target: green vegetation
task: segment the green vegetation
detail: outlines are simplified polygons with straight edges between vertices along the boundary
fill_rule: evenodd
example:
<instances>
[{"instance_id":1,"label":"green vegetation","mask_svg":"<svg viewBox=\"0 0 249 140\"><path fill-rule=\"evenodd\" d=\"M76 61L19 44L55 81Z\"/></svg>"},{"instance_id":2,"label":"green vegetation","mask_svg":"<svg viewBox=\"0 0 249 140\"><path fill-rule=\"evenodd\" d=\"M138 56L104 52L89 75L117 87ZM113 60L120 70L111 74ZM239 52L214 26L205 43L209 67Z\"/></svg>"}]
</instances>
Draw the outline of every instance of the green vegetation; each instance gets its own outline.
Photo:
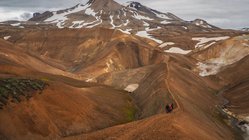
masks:
<instances>
[{"instance_id":1,"label":"green vegetation","mask_svg":"<svg viewBox=\"0 0 249 140\"><path fill-rule=\"evenodd\" d=\"M51 80L48 78L42 78L40 79L44 82L49 82Z\"/></svg>"},{"instance_id":2,"label":"green vegetation","mask_svg":"<svg viewBox=\"0 0 249 140\"><path fill-rule=\"evenodd\" d=\"M130 105L124 109L124 112L126 116L126 122L130 122L135 120L136 118L136 113L137 111L135 107Z\"/></svg>"},{"instance_id":3,"label":"green vegetation","mask_svg":"<svg viewBox=\"0 0 249 140\"><path fill-rule=\"evenodd\" d=\"M22 99L28 99L32 97L32 94L36 93L37 91L42 91L44 88L46 84L46 83L41 80L22 79L12 78L8 78L10 79L0 79L0 109L2 109L4 105L5 105L10 101L17 103L17 102L21 102ZM42 92L38 92L40 93Z\"/></svg>"}]
</instances>

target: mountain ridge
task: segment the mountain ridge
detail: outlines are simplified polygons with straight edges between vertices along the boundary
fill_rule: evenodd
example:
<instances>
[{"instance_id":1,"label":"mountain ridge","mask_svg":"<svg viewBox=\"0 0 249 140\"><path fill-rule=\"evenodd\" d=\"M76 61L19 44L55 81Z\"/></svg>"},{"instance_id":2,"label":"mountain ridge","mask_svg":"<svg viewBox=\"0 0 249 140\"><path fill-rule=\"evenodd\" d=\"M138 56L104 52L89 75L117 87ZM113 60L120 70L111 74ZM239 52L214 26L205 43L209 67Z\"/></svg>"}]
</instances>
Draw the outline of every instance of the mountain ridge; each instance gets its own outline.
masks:
<instances>
[{"instance_id":1,"label":"mountain ridge","mask_svg":"<svg viewBox=\"0 0 249 140\"><path fill-rule=\"evenodd\" d=\"M212 25L203 20L199 19L192 21L186 21L169 12L163 13L145 6L138 2L132 1L126 3L122 5L118 3L113 0L103 0L105 1L97 0L91 0L84 4L78 4L75 6L67 9L56 11L47 11L42 14L34 14L34 17L29 20L34 22L50 24L58 28L86 28L101 27L119 30L127 34L134 34L139 36L148 38L153 40L160 44L165 42L156 37L159 35L152 35L152 32L162 32L163 30L168 28L174 32L176 31L187 32L190 30L193 31L205 32L221 30L219 28Z\"/></svg>"}]
</instances>

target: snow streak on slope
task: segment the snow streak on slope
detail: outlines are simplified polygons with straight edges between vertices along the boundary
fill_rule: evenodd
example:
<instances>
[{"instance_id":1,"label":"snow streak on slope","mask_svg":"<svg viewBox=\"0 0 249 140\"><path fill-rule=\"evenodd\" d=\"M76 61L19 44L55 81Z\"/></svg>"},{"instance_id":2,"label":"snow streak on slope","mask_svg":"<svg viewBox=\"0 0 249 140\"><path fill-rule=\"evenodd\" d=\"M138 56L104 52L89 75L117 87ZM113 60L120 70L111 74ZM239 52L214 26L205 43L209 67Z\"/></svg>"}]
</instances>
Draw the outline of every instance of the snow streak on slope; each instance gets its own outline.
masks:
<instances>
[{"instance_id":1,"label":"snow streak on slope","mask_svg":"<svg viewBox=\"0 0 249 140\"><path fill-rule=\"evenodd\" d=\"M84 20L80 21L75 21L71 22L74 24L69 27L70 28L82 28L83 26Z\"/></svg>"},{"instance_id":2,"label":"snow streak on slope","mask_svg":"<svg viewBox=\"0 0 249 140\"><path fill-rule=\"evenodd\" d=\"M95 13L93 9L89 8L88 7L85 11L85 14L94 16L95 17L97 13L96 12Z\"/></svg>"},{"instance_id":3,"label":"snow streak on slope","mask_svg":"<svg viewBox=\"0 0 249 140\"><path fill-rule=\"evenodd\" d=\"M158 18L167 19L165 20L170 20L172 18L170 18L165 14L156 12L153 10L150 11L153 12Z\"/></svg>"},{"instance_id":4,"label":"snow streak on slope","mask_svg":"<svg viewBox=\"0 0 249 140\"><path fill-rule=\"evenodd\" d=\"M85 10L91 5L88 4L83 6L82 5L78 5L71 10L67 10L66 12L61 13L53 12L53 16L45 20L45 22L56 23L58 28L64 28L65 21L69 18L67 16L73 13L76 13L81 11L86 10L85 13L87 14L87 13L91 15L95 15L93 11L91 9Z\"/></svg>"},{"instance_id":5,"label":"snow streak on slope","mask_svg":"<svg viewBox=\"0 0 249 140\"><path fill-rule=\"evenodd\" d=\"M166 42L158 46L161 48L163 48L170 45L174 45L176 43L172 42Z\"/></svg>"},{"instance_id":6,"label":"snow streak on slope","mask_svg":"<svg viewBox=\"0 0 249 140\"><path fill-rule=\"evenodd\" d=\"M137 84L131 84L127 86L124 90L128 92L133 92L140 86Z\"/></svg>"},{"instance_id":7,"label":"snow streak on slope","mask_svg":"<svg viewBox=\"0 0 249 140\"><path fill-rule=\"evenodd\" d=\"M193 50L184 50L180 48L174 47L170 48L169 50L165 50L165 52L170 53L174 53L183 54L187 54L191 52Z\"/></svg>"},{"instance_id":8,"label":"snow streak on slope","mask_svg":"<svg viewBox=\"0 0 249 140\"><path fill-rule=\"evenodd\" d=\"M4 40L7 40L12 37L10 36L6 36L5 35Z\"/></svg>"},{"instance_id":9,"label":"snow streak on slope","mask_svg":"<svg viewBox=\"0 0 249 140\"><path fill-rule=\"evenodd\" d=\"M164 42L160 40L152 37L151 34L147 33L150 31L156 30L161 28L149 29L149 27L148 27L144 30L146 31L141 31L137 32L136 36L137 34L138 36L148 38L155 41L160 44Z\"/></svg>"},{"instance_id":10,"label":"snow streak on slope","mask_svg":"<svg viewBox=\"0 0 249 140\"><path fill-rule=\"evenodd\" d=\"M226 39L230 38L229 36L225 36L223 37L214 37L210 38L204 37L200 37L192 38L192 40L197 41L198 41L200 42L196 44L195 48L200 48L205 49L212 45L216 43L216 41L226 40Z\"/></svg>"},{"instance_id":11,"label":"snow streak on slope","mask_svg":"<svg viewBox=\"0 0 249 140\"><path fill-rule=\"evenodd\" d=\"M181 30L185 33L188 27L192 27L199 22L206 26L207 22L199 19L194 21L196 23L185 21L170 13L164 13L154 10L143 5L137 2L129 2L124 5L121 5L116 2L112 0L90 0L86 5L79 4L73 7L68 9L51 12L46 12L37 15L30 19L30 21L40 22L53 25L59 28L92 28L96 26L106 28L116 29L128 34L136 34L139 36L151 39L159 43L163 42L158 38L162 39L161 35L156 35L152 36L149 32L155 29L161 29L157 32L154 32L155 34L165 32L164 30L170 25L169 33L173 32L174 28L174 25L180 25L184 28L175 28ZM202 28L194 26L199 30L203 30ZM210 29L205 29L206 32ZM166 32L162 35L167 34Z\"/></svg>"},{"instance_id":12,"label":"snow streak on slope","mask_svg":"<svg viewBox=\"0 0 249 140\"><path fill-rule=\"evenodd\" d=\"M111 20L110 24L112 25L112 29L114 29L118 27L121 27L122 25L122 24L118 26L115 25L114 22L113 16L114 17L113 15L110 15L110 20Z\"/></svg>"},{"instance_id":13,"label":"snow streak on slope","mask_svg":"<svg viewBox=\"0 0 249 140\"><path fill-rule=\"evenodd\" d=\"M129 32L133 30L131 29L125 29L127 30L117 29L120 31L127 34L132 34Z\"/></svg>"},{"instance_id":14,"label":"snow streak on slope","mask_svg":"<svg viewBox=\"0 0 249 140\"><path fill-rule=\"evenodd\" d=\"M20 23L15 23L13 24L10 25L15 27L18 26L19 26L22 24Z\"/></svg>"},{"instance_id":15,"label":"snow streak on slope","mask_svg":"<svg viewBox=\"0 0 249 140\"><path fill-rule=\"evenodd\" d=\"M159 22L162 24L170 24L171 22L165 20L163 21Z\"/></svg>"},{"instance_id":16,"label":"snow streak on slope","mask_svg":"<svg viewBox=\"0 0 249 140\"><path fill-rule=\"evenodd\" d=\"M134 16L135 19L142 20L154 20L148 17L146 17L137 13L138 12L134 12L133 18Z\"/></svg>"}]
</instances>

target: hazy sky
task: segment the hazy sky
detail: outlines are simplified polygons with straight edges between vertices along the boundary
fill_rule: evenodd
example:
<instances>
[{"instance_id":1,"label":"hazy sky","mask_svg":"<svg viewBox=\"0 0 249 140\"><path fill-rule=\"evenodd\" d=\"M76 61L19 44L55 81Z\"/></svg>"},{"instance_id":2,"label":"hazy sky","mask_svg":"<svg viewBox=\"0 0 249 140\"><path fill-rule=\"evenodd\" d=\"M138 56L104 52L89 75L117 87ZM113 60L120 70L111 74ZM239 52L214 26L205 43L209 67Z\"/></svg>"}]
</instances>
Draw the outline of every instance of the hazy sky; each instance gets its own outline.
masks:
<instances>
[{"instance_id":1,"label":"hazy sky","mask_svg":"<svg viewBox=\"0 0 249 140\"><path fill-rule=\"evenodd\" d=\"M164 12L171 12L176 15L186 20L193 20L197 18L201 18L208 21L210 23L220 27L227 28L232 28L239 29L245 27L249 27L249 0L135 0L151 8ZM24 20L30 18L33 12L42 12L48 10L54 10L66 8L71 7L79 3L86 3L87 0L0 0L0 21L8 20L12 19L19 20ZM120 3L124 3L130 0L115 0Z\"/></svg>"}]
</instances>

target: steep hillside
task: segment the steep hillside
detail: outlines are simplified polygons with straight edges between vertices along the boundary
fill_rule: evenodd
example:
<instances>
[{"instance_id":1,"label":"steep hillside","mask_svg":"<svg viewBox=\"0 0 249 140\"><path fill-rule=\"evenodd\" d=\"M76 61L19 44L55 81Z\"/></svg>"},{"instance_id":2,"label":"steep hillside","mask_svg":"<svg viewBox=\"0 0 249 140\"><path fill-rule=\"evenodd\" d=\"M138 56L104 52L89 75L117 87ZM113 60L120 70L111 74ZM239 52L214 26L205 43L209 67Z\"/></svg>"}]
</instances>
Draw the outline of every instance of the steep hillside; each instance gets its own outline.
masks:
<instances>
[{"instance_id":1,"label":"steep hillside","mask_svg":"<svg viewBox=\"0 0 249 140\"><path fill-rule=\"evenodd\" d=\"M2 77L6 78L19 76L29 78L42 79L48 82L48 86L40 93L29 100L18 103L10 103L1 110L1 124L10 124L8 129L1 125L1 135L10 139L23 138L31 138L44 139L66 137L70 139L77 135L91 139L116 137L121 138L135 139L140 138L144 135L154 138L173 137L181 138L185 137L191 139L195 137L203 137L221 139L228 135L232 138L236 136L219 118L215 108L218 103L218 99L214 96L218 89L212 87L212 82L201 77L196 73L192 71L198 61L186 55L164 53L153 41L145 40L135 36L131 36L118 31L108 29L96 28L92 29L73 30L69 29L53 29L48 31L34 30L26 30L26 32L17 32L13 34L11 29L7 34L12 34L12 37L6 40L1 40L1 49L2 55L0 71ZM165 105L173 102L176 109L173 114L164 114L164 109ZM113 127L112 126L123 123L136 120L141 119L140 121ZM191 131L185 132L190 126L203 132ZM10 122L9 117L14 114L17 116ZM217 132L217 135L207 136L208 133ZM200 126L198 122L206 123L205 127ZM149 132L150 127L159 131ZM169 123L166 128L162 122ZM74 80L70 78L81 79L85 81ZM173 131L169 133L160 133L165 131ZM103 84L112 87L101 86ZM31 119L33 123L26 121ZM135 129L141 126L140 130ZM127 135L123 135L125 130ZM179 116L185 116L183 119Z\"/></svg>"}]
</instances>

